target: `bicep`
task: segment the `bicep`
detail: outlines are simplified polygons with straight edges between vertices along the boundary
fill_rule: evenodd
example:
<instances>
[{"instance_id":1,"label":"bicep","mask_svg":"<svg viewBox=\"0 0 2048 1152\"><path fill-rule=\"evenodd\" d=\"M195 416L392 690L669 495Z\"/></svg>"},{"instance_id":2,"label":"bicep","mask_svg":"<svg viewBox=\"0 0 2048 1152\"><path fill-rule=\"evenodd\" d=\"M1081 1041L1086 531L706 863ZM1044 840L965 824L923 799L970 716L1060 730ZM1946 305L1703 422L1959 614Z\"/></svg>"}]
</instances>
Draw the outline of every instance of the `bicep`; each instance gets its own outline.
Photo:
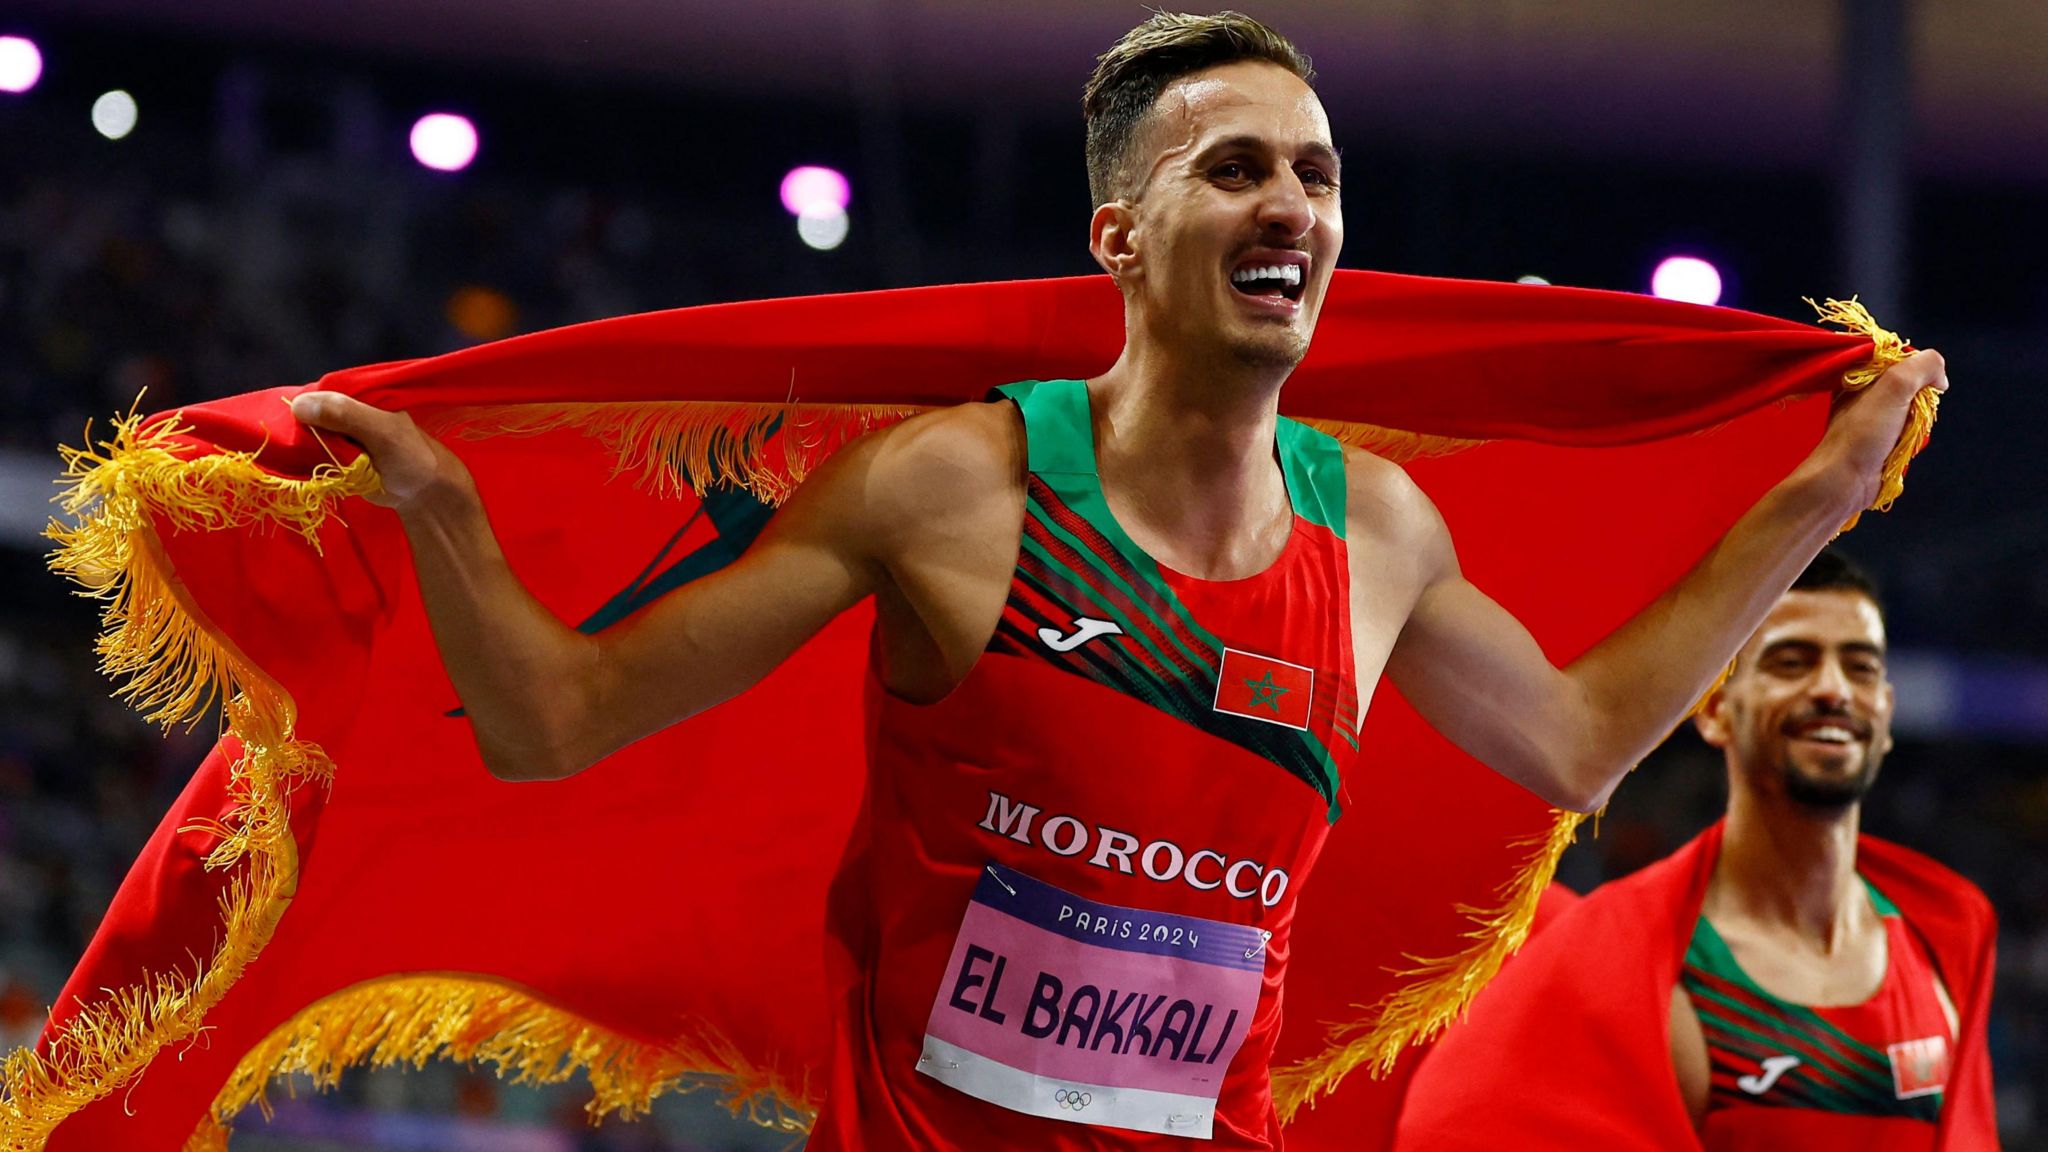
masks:
<instances>
[{"instance_id":1,"label":"bicep","mask_svg":"<svg viewBox=\"0 0 2048 1152\"><path fill-rule=\"evenodd\" d=\"M1570 798L1558 795L1555 767L1579 741L1572 730L1579 712L1573 682L1552 663L1525 626L1462 575L1451 550L1448 533L1432 509L1417 547L1429 558L1422 587L1389 656L1387 673L1418 713L1456 745L1500 773L1557 803Z\"/></svg>"}]
</instances>

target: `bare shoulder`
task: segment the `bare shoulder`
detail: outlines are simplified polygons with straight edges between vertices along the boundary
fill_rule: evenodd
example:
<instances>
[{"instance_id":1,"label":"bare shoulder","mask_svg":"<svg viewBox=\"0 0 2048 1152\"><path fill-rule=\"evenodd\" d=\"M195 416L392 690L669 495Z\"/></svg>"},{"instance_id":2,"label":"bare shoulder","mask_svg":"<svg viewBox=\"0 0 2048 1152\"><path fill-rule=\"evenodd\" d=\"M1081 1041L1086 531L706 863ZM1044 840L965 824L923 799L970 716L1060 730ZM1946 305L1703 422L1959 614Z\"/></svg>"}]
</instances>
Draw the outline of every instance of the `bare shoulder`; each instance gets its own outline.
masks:
<instances>
[{"instance_id":1,"label":"bare shoulder","mask_svg":"<svg viewBox=\"0 0 2048 1152\"><path fill-rule=\"evenodd\" d=\"M1355 540L1368 541L1395 554L1426 561L1449 548L1449 533L1433 501L1401 466L1364 450L1351 449L1346 451L1347 504L1347 535Z\"/></svg>"},{"instance_id":2,"label":"bare shoulder","mask_svg":"<svg viewBox=\"0 0 2048 1152\"><path fill-rule=\"evenodd\" d=\"M861 547L884 567L888 577L877 590L881 671L892 692L911 700L937 701L965 678L994 632L1014 569L1025 500L1025 447L1021 417L1013 404L1005 401L964 405L924 414L871 436L862 449L873 462L865 485Z\"/></svg>"},{"instance_id":3,"label":"bare shoulder","mask_svg":"<svg viewBox=\"0 0 2048 1152\"><path fill-rule=\"evenodd\" d=\"M876 464L890 480L922 484L944 482L968 485L970 489L1011 485L1023 472L1025 444L1022 422L1014 405L1006 401L963 404L921 413L871 435ZM929 499L941 493L928 490L923 495Z\"/></svg>"},{"instance_id":4,"label":"bare shoulder","mask_svg":"<svg viewBox=\"0 0 2048 1152\"><path fill-rule=\"evenodd\" d=\"M912 509L924 514L941 513L949 508L965 508L1020 488L1025 466L1024 430L1015 406L1005 401L965 404L920 414L871 436L874 478L887 491L876 493L893 501L907 501Z\"/></svg>"},{"instance_id":5,"label":"bare shoulder","mask_svg":"<svg viewBox=\"0 0 2048 1152\"><path fill-rule=\"evenodd\" d=\"M1375 529L1398 529L1416 517L1428 503L1428 499L1403 467L1362 449L1346 449L1345 455L1349 513L1354 521Z\"/></svg>"},{"instance_id":6,"label":"bare shoulder","mask_svg":"<svg viewBox=\"0 0 2048 1152\"><path fill-rule=\"evenodd\" d=\"M1001 522L1012 505L1021 505L1025 456L1023 428L1013 404L998 402L965 404L924 413L859 438L830 459L814 479L831 491L830 504L855 517L869 547L884 554L931 543L935 537L956 537L974 523L991 519Z\"/></svg>"}]
</instances>

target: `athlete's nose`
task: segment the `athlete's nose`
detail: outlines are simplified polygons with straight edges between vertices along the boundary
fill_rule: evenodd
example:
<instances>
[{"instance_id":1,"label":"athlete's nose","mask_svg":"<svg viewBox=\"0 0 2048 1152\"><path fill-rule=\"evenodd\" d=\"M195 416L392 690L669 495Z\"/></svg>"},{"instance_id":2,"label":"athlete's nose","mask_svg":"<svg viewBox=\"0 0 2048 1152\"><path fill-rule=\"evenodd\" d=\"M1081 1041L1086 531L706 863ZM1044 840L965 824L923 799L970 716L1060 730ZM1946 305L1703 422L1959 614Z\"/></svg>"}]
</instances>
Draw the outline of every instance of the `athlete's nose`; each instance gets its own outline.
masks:
<instances>
[{"instance_id":1,"label":"athlete's nose","mask_svg":"<svg viewBox=\"0 0 2048 1152\"><path fill-rule=\"evenodd\" d=\"M1847 672L1839 658L1826 657L1819 662L1808 690L1810 696L1816 700L1834 705L1838 709L1843 708L1852 699L1853 689Z\"/></svg>"},{"instance_id":2,"label":"athlete's nose","mask_svg":"<svg viewBox=\"0 0 2048 1152\"><path fill-rule=\"evenodd\" d=\"M1260 224L1269 241L1284 241L1290 245L1300 240L1316 225L1315 208L1299 175L1289 169L1265 183L1260 205Z\"/></svg>"}]
</instances>

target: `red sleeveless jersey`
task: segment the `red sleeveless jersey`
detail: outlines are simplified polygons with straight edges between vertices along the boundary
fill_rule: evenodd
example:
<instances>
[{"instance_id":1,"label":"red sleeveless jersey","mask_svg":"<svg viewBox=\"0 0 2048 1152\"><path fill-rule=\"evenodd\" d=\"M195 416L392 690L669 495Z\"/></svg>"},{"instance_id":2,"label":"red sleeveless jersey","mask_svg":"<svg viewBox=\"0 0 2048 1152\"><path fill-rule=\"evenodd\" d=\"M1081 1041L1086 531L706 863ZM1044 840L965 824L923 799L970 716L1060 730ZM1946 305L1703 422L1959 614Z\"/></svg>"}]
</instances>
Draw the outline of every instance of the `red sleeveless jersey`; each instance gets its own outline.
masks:
<instances>
[{"instance_id":1,"label":"red sleeveless jersey","mask_svg":"<svg viewBox=\"0 0 2048 1152\"><path fill-rule=\"evenodd\" d=\"M1048 381L1002 388L1024 414L1029 461L1027 512L1009 598L987 652L956 691L936 705L913 706L870 682L868 794L830 898L828 960L836 1011L834 1069L810 1149L994 1149L1275 1148L1281 1139L1268 1084L1296 901L1341 804L1343 771L1356 754L1357 700L1351 656L1342 448L1329 438L1283 418L1276 444L1295 518L1283 555L1264 573L1230 583L1195 580L1165 569L1136 547L1108 511L1096 473L1087 392L1081 381Z\"/></svg>"},{"instance_id":2,"label":"red sleeveless jersey","mask_svg":"<svg viewBox=\"0 0 2048 1152\"><path fill-rule=\"evenodd\" d=\"M1887 966L1883 983L1868 1000L1852 1006L1812 1007L1793 1004L1766 991L1744 972L1725 942L1703 915L1698 922L1679 977L1702 1024L1711 1062L1711 1091L1702 1141L1708 1152L1776 1152L1821 1147L1908 1151L1933 1148L1955 1040L1936 992L1936 971L1924 945L1892 903L1866 882L1866 888L1887 933Z\"/></svg>"}]
</instances>

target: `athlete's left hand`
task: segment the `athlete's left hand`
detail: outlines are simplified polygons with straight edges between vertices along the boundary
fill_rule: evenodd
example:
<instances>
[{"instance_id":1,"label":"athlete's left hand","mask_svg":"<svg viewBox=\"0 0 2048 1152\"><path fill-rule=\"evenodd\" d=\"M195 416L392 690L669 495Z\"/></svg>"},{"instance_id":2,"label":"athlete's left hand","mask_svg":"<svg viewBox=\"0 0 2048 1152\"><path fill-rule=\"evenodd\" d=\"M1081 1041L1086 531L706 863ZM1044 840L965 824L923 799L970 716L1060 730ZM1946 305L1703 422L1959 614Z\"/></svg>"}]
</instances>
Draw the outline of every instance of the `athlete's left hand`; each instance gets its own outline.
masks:
<instances>
[{"instance_id":1,"label":"athlete's left hand","mask_svg":"<svg viewBox=\"0 0 2048 1152\"><path fill-rule=\"evenodd\" d=\"M1902 433L1913 398L1925 387L1944 393L1949 385L1942 356L1933 350L1921 350L1894 365L1867 388L1838 397L1825 434L1809 459L1825 473L1852 487L1856 510L1867 508L1877 499L1882 467Z\"/></svg>"}]
</instances>

